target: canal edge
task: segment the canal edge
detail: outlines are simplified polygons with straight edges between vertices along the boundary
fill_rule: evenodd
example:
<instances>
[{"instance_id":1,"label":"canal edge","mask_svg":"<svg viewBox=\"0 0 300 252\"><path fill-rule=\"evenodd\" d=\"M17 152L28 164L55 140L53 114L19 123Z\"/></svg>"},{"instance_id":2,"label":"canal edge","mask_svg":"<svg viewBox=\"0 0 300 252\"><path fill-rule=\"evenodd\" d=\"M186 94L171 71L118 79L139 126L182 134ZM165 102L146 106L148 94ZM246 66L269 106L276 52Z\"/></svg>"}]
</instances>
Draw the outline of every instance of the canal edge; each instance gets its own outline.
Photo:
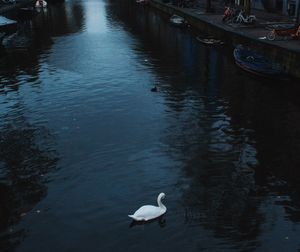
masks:
<instances>
[{"instance_id":1,"label":"canal edge","mask_svg":"<svg viewBox=\"0 0 300 252\"><path fill-rule=\"evenodd\" d=\"M199 15L192 12L190 9L182 8L163 3L158 0L150 0L150 6L163 12L170 15L176 14L181 16L194 28L200 31L211 34L219 38L227 38L224 39L233 45L240 44L245 44L256 50L272 60L281 64L284 68L287 73L288 74L300 80L300 40L299 43L299 50L294 49L281 46L280 42L275 44L275 43L265 40L261 40L246 33L242 31L238 31L231 27L219 24L212 17L210 20L209 16L214 16L210 14L203 14ZM218 15L221 21L222 16ZM267 29L266 32L267 35Z\"/></svg>"}]
</instances>

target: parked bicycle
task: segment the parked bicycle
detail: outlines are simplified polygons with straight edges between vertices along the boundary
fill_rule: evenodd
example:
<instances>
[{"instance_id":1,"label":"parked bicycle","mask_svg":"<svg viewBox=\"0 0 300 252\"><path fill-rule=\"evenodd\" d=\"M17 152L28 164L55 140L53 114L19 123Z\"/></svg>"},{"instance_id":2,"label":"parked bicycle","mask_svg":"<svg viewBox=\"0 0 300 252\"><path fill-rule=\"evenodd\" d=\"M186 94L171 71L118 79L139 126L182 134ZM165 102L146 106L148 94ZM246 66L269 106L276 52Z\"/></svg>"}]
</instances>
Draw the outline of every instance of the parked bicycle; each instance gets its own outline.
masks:
<instances>
[{"instance_id":1,"label":"parked bicycle","mask_svg":"<svg viewBox=\"0 0 300 252\"><path fill-rule=\"evenodd\" d=\"M244 15L244 10L241 10L237 16L233 18L233 22L235 23L254 24L256 20L256 19L255 15L244 16L243 13Z\"/></svg>"},{"instance_id":2,"label":"parked bicycle","mask_svg":"<svg viewBox=\"0 0 300 252\"><path fill-rule=\"evenodd\" d=\"M299 39L300 35L300 26L292 26L288 27L281 27L273 28L267 35L268 40L274 40L278 37L282 37L285 39L289 37L293 39Z\"/></svg>"},{"instance_id":3,"label":"parked bicycle","mask_svg":"<svg viewBox=\"0 0 300 252\"><path fill-rule=\"evenodd\" d=\"M237 11L234 7L226 6L225 7L225 8L222 20L224 22L231 22L236 15L237 15Z\"/></svg>"}]
</instances>

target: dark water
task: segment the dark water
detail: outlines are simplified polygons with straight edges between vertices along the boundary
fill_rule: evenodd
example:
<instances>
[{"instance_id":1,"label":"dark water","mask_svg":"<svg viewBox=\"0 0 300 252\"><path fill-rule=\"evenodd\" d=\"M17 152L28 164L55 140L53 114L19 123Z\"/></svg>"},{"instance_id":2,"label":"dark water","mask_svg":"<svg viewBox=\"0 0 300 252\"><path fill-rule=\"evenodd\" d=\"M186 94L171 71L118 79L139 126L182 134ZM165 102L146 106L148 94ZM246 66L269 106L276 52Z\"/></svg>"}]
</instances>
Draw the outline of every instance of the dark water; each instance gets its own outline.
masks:
<instances>
[{"instance_id":1,"label":"dark water","mask_svg":"<svg viewBox=\"0 0 300 252\"><path fill-rule=\"evenodd\" d=\"M169 25L166 17L152 10L138 7L128 1L71 0L61 4L50 6L47 12L39 14L33 21L20 24L19 32L30 45L27 49L7 49L1 52L0 87L0 251L243 251L300 251L300 114L299 91L291 81L281 84L254 78L238 69L233 63L231 47L215 49L198 44L192 31L179 30ZM155 204L158 192L165 192L168 211L163 219L147 224L130 226L131 222L127 216L143 204ZM160 93L149 92L155 83L160 87Z\"/></svg>"}]
</instances>

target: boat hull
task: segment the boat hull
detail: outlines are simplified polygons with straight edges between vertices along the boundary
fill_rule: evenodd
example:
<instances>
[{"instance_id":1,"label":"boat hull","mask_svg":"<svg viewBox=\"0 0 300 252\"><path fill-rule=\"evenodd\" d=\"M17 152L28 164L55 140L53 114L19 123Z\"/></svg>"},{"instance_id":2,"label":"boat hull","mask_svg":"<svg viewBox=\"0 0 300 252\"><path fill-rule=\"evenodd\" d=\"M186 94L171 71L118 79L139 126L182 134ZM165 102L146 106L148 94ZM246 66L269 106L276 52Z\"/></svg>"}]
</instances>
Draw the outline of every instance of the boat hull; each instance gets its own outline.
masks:
<instances>
[{"instance_id":1,"label":"boat hull","mask_svg":"<svg viewBox=\"0 0 300 252\"><path fill-rule=\"evenodd\" d=\"M175 15L173 15L170 19L170 23L175 26L179 27L183 27L187 24L186 23L185 19L179 16Z\"/></svg>"},{"instance_id":2,"label":"boat hull","mask_svg":"<svg viewBox=\"0 0 300 252\"><path fill-rule=\"evenodd\" d=\"M204 38L196 37L197 41L198 41L206 45L212 46L223 45L224 45L224 42L223 41L211 38Z\"/></svg>"},{"instance_id":3,"label":"boat hull","mask_svg":"<svg viewBox=\"0 0 300 252\"><path fill-rule=\"evenodd\" d=\"M283 70L279 65L272 62L267 59L263 56L249 49L245 49L237 48L235 49L234 50L234 56L237 67L238 66L245 71L246 71L252 74L263 77L274 78L284 76L284 72Z\"/></svg>"}]
</instances>

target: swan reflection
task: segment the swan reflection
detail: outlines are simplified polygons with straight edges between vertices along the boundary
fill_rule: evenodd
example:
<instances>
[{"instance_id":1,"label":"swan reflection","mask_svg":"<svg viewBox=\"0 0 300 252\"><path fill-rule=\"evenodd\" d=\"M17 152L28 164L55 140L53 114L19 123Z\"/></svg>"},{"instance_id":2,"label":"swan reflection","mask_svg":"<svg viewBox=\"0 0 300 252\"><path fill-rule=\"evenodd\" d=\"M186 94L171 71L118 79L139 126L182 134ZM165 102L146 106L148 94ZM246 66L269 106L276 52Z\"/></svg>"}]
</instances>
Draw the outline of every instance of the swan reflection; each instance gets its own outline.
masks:
<instances>
[{"instance_id":1,"label":"swan reflection","mask_svg":"<svg viewBox=\"0 0 300 252\"><path fill-rule=\"evenodd\" d=\"M135 226L142 226L147 225L151 223L157 222L160 227L163 228L166 226L166 220L165 215L163 215L155 219L147 221L136 221L134 220L130 223L129 228L131 228Z\"/></svg>"}]
</instances>

